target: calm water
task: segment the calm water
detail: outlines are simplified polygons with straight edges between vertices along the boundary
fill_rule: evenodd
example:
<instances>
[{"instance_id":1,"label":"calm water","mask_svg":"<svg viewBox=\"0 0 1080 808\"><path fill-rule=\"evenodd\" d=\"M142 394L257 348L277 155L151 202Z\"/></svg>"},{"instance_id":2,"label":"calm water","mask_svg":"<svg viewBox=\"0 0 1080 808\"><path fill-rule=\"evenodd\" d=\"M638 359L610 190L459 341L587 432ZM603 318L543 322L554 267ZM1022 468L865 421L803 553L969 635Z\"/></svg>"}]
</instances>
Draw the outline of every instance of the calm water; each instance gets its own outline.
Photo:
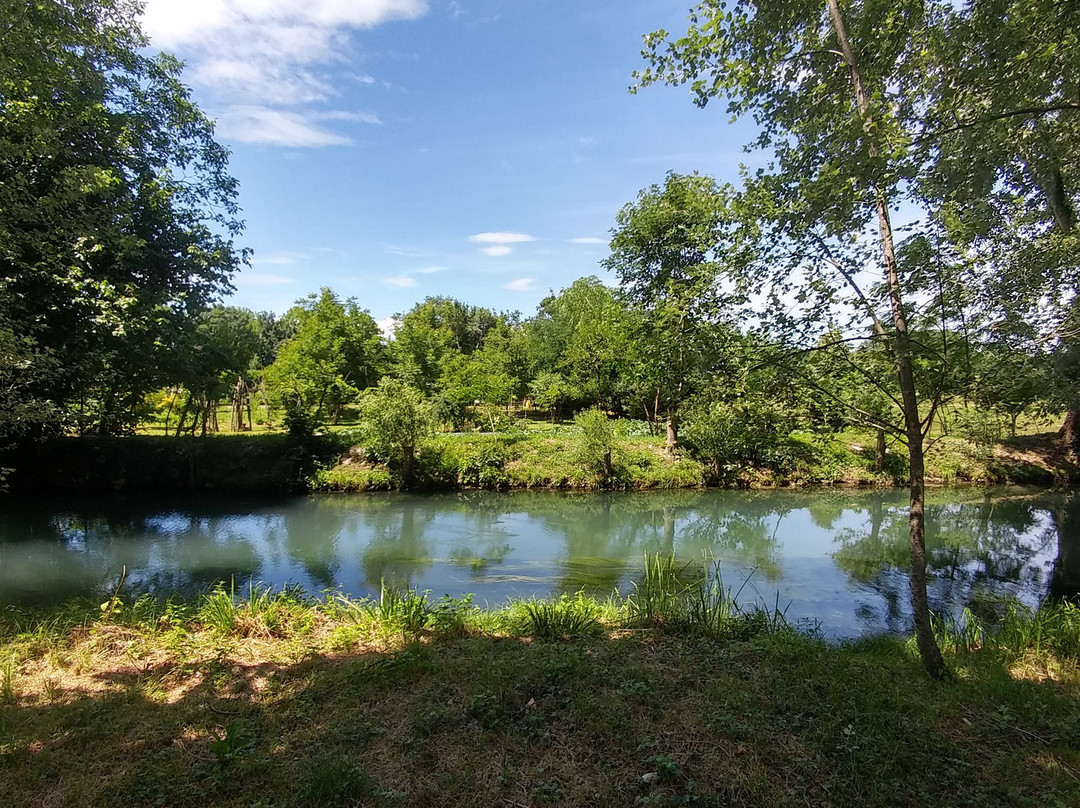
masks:
<instances>
[{"instance_id":1,"label":"calm water","mask_svg":"<svg viewBox=\"0 0 1080 808\"><path fill-rule=\"evenodd\" d=\"M814 619L829 637L851 637L874 631L908 630L906 493L902 492L762 492L684 491L667 493L570 495L553 493L317 496L269 503L236 499L187 499L182 505L138 499L31 502L0 498L0 604L40 604L111 589L126 565L128 590L192 594L221 581L301 584L310 594L335 587L356 596L378 593L381 581L456 596L473 592L477 603L497 604L509 597L585 590L602 595L630 588L646 552L675 552L687 561L707 556L720 561L725 584L741 589L740 601L783 608L789 620ZM1012 489L933 492L927 512L932 606L952 612L1007 596L1035 606L1049 594L1074 595L1080 582L1080 496Z\"/></svg>"}]
</instances>

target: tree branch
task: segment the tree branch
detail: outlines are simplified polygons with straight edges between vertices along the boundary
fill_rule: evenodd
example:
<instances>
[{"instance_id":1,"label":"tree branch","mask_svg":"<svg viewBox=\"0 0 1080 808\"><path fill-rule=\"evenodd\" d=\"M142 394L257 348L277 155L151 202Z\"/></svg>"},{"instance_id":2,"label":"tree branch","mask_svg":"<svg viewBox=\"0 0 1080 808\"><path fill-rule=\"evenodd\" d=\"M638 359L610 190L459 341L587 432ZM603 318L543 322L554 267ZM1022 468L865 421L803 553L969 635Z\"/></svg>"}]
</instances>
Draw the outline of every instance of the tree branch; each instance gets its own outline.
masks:
<instances>
[{"instance_id":1,"label":"tree branch","mask_svg":"<svg viewBox=\"0 0 1080 808\"><path fill-rule=\"evenodd\" d=\"M1026 107L983 116L939 130L926 132L915 139L916 144L926 140L957 132L983 124L1015 117L1037 117L1054 112L1080 110L1080 104L1069 102L1061 102L1053 105Z\"/></svg>"}]
</instances>

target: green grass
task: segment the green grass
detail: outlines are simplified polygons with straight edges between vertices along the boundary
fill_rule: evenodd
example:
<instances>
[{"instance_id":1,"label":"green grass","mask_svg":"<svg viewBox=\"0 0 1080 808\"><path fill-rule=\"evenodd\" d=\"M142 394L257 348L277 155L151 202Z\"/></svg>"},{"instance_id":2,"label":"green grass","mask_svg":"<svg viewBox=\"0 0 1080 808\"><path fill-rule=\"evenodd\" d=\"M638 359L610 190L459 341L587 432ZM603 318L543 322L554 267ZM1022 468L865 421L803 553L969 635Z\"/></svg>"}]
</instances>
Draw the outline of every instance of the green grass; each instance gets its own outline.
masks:
<instances>
[{"instance_id":1,"label":"green grass","mask_svg":"<svg viewBox=\"0 0 1080 808\"><path fill-rule=\"evenodd\" d=\"M139 598L130 603L83 604L34 615L5 610L0 628L0 799L6 805L289 807L295 806L652 805L818 806L1071 805L1080 802L1080 608L1062 603L1033 613L1007 603L1000 613L937 626L953 676L940 682L925 677L911 641L881 637L838 646L792 629L774 609L742 610L714 567L659 555L646 558L645 570L628 597L598 601L583 594L514 602L494 611L478 611L468 599L432 599L427 592L383 590L378 599L308 598L293 590L219 587L194 603Z\"/></svg>"},{"instance_id":2,"label":"green grass","mask_svg":"<svg viewBox=\"0 0 1080 808\"><path fill-rule=\"evenodd\" d=\"M874 434L853 428L836 433L795 432L769 450L759 465L732 466L725 463L719 479L712 463L701 463L685 450L673 457L665 452L663 437L622 433L612 454L612 475L602 480L596 469L577 460L579 439L572 425L553 425L541 422L523 422L518 430L503 434L438 434L421 448L416 459L420 486L432 489L477 488L489 489L528 488L575 490L615 489L620 490L672 489L717 485L756 488L823 485L894 486L907 484L908 465L905 447L897 443L890 444L884 468L877 472L874 467ZM954 435L931 442L926 455L927 480L937 484L990 484L1014 481L1050 483L1070 471L1054 471L1056 461L1050 458L1007 457ZM367 459L354 449L343 464L317 471L312 480L314 489L326 491L387 490L401 486L396 469Z\"/></svg>"},{"instance_id":3,"label":"green grass","mask_svg":"<svg viewBox=\"0 0 1080 808\"><path fill-rule=\"evenodd\" d=\"M0 650L0 799L6 805L154 806L252 808L315 806L633 805L784 806L1076 805L1080 800L1080 610L1063 604L1032 613L1008 605L996 621L985 615L977 627L938 626L953 676L940 682L926 677L910 641L881 637L838 646L792 630L775 611L737 609L734 596L709 566L653 556L629 597L599 602L583 595L516 602L493 612L480 612L467 600L432 600L427 593L385 591L376 600L310 599L292 591L220 588L193 605L142 598L104 612L92 603L49 616L4 612Z\"/></svg>"}]
</instances>

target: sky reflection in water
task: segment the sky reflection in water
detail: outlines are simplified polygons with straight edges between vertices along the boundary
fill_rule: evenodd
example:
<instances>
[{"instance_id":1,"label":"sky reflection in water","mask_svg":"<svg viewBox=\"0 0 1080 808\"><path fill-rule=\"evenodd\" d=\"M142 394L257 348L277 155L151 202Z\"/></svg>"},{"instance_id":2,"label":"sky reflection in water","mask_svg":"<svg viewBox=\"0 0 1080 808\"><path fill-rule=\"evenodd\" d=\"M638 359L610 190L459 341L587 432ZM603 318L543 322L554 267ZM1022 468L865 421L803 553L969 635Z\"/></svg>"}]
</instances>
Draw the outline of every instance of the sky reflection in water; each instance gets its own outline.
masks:
<instances>
[{"instance_id":1,"label":"sky reflection in water","mask_svg":"<svg viewBox=\"0 0 1080 808\"><path fill-rule=\"evenodd\" d=\"M433 596L474 594L477 603L499 604L509 598L583 589L600 596L630 589L646 553L673 552L686 561L718 560L725 584L740 591L740 601L780 607L791 621L816 620L827 637L854 637L868 632L908 630L906 492L843 491L690 491L594 495L554 493L320 496L265 503L215 499L187 500L183 505L130 500L33 503L0 500L0 603L42 604L113 587L126 564L128 590L191 594L234 579L238 590L252 581L273 585L300 584L309 594L337 588L353 596L377 594L381 583L432 591ZM1080 498L1066 494L1010 489L959 489L931 493L927 514L932 606L955 614L970 604L979 609L1005 596L1036 606L1048 593L1075 594L1080 567Z\"/></svg>"}]
</instances>

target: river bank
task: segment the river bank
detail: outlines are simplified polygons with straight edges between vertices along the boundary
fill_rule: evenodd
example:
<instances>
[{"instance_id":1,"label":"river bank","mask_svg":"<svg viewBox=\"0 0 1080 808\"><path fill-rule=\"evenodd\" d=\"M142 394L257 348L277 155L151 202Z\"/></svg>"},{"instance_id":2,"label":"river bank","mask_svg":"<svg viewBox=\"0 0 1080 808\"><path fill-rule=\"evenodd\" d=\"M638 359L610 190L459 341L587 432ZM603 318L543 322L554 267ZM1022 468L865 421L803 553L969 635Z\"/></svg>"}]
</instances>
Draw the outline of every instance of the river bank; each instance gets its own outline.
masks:
<instances>
[{"instance_id":1,"label":"river bank","mask_svg":"<svg viewBox=\"0 0 1080 808\"><path fill-rule=\"evenodd\" d=\"M882 638L832 645L793 630L773 613L730 611L722 598L682 596L649 583L622 604L578 598L521 602L496 612L479 611L466 601L435 601L408 593L367 602L338 599L315 604L289 592L274 595L257 589L236 601L223 591L190 603L114 598L34 619L7 610L0 621L0 800L9 805L288 807L292 806L659 805L813 806L1072 805L1080 801L1080 672L1080 618L1072 606L1013 616L992 633L938 626L953 677L942 682L927 678L909 641Z\"/></svg>"},{"instance_id":2,"label":"river bank","mask_svg":"<svg viewBox=\"0 0 1080 808\"><path fill-rule=\"evenodd\" d=\"M662 438L645 435L622 435L613 453L611 474L604 480L580 458L580 437L570 428L497 434L438 434L418 448L411 488L415 490L482 489L638 490L705 487L762 488L821 485L900 486L906 484L907 466L901 446L890 447L883 469L874 470L873 436L850 430L834 434L795 433L758 463L702 463L686 450L673 457L664 451ZM0 454L0 467L13 469L6 482L14 491L215 491L255 493L392 490L404 486L400 468L394 461L367 456L346 432L300 438L282 434L244 434L186 438L152 436L63 438L19 447ZM927 474L930 484L1005 484L1062 485L1080 478L1075 459L1049 434L1022 436L987 448L953 436L940 438L927 450Z\"/></svg>"}]
</instances>

